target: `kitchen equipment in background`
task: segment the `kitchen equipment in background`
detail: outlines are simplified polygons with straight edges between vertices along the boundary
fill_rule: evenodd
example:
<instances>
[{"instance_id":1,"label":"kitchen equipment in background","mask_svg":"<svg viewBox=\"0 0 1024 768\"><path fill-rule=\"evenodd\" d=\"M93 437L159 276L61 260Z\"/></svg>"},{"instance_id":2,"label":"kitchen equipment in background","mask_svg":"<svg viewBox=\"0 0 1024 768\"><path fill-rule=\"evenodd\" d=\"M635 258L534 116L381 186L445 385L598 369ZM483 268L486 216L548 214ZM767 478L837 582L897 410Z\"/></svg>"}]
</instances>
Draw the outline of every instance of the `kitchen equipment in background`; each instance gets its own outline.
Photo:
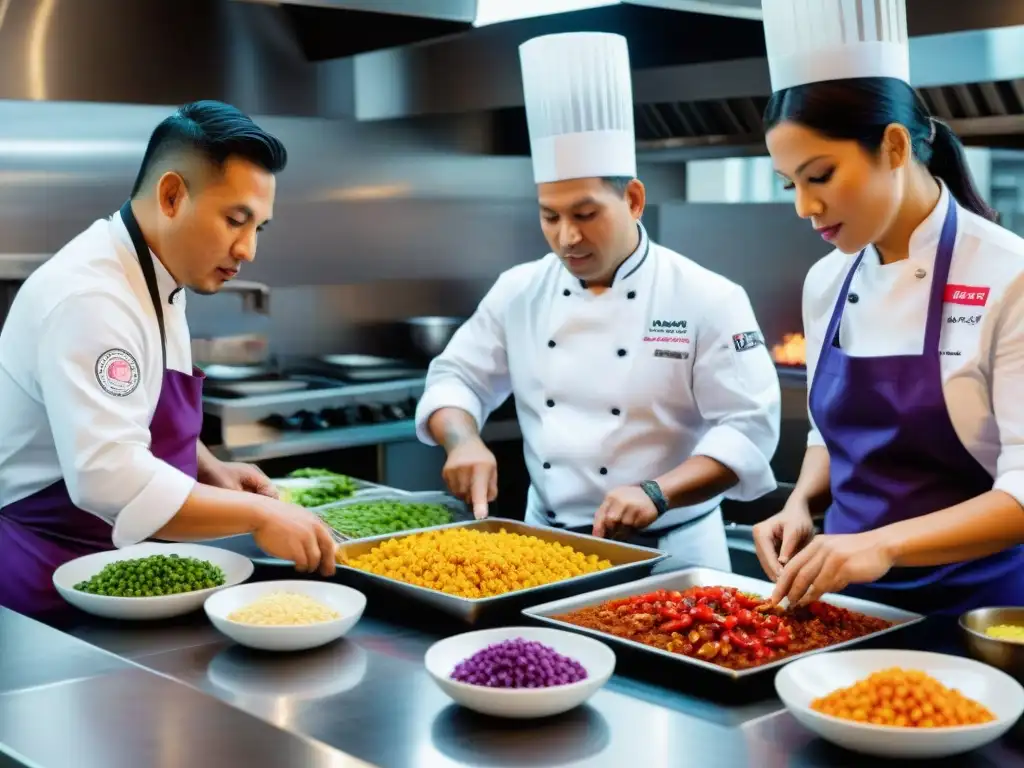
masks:
<instances>
[{"instance_id":1,"label":"kitchen equipment in background","mask_svg":"<svg viewBox=\"0 0 1024 768\"><path fill-rule=\"evenodd\" d=\"M221 293L237 293L242 295L242 307L244 312L262 315L270 315L270 287L265 284L255 282L234 280L224 283L221 289Z\"/></svg>"},{"instance_id":2,"label":"kitchen equipment in background","mask_svg":"<svg viewBox=\"0 0 1024 768\"><path fill-rule=\"evenodd\" d=\"M788 333L783 336L781 343L774 345L772 349L772 356L777 365L806 367L806 340L802 333Z\"/></svg>"},{"instance_id":3,"label":"kitchen equipment in background","mask_svg":"<svg viewBox=\"0 0 1024 768\"><path fill-rule=\"evenodd\" d=\"M802 333L785 333L781 342L772 346L771 353L781 382L806 388L806 339Z\"/></svg>"},{"instance_id":4,"label":"kitchen equipment in background","mask_svg":"<svg viewBox=\"0 0 1024 768\"><path fill-rule=\"evenodd\" d=\"M331 375L349 383L372 383L405 379L423 378L427 372L423 366L414 361L397 358L389 358L359 354L336 354L317 357L317 363Z\"/></svg>"},{"instance_id":5,"label":"kitchen equipment in background","mask_svg":"<svg viewBox=\"0 0 1024 768\"><path fill-rule=\"evenodd\" d=\"M423 389L423 375L362 383L355 383L341 379L341 372L315 360L309 360L309 369L300 371L298 365L289 364L273 377L244 381L208 381L204 387L204 442L236 460L253 460L254 451L262 458L323 451L325 446L342 447L352 440L358 440L359 427L390 427L396 435L411 431L410 424ZM239 390L252 389L250 385L275 382L307 382L302 388L285 391L246 394ZM376 435L375 439L386 441L388 436Z\"/></svg>"},{"instance_id":6,"label":"kitchen equipment in background","mask_svg":"<svg viewBox=\"0 0 1024 768\"><path fill-rule=\"evenodd\" d=\"M262 334L239 334L209 338L193 338L191 343L192 355L196 365L206 370L207 366L217 365L232 366L245 366L262 364L267 360L269 352L268 338Z\"/></svg>"},{"instance_id":7,"label":"kitchen equipment in background","mask_svg":"<svg viewBox=\"0 0 1024 768\"><path fill-rule=\"evenodd\" d=\"M279 373L275 367L263 364L222 364L216 363L205 366L196 361L197 366L202 367L207 381L219 383L226 382L234 383L269 379L280 377Z\"/></svg>"},{"instance_id":8,"label":"kitchen equipment in background","mask_svg":"<svg viewBox=\"0 0 1024 768\"><path fill-rule=\"evenodd\" d=\"M409 318L404 322L404 326L408 329L409 337L414 352L423 359L430 361L443 351L454 334L467 318L438 316L422 316Z\"/></svg>"}]
</instances>

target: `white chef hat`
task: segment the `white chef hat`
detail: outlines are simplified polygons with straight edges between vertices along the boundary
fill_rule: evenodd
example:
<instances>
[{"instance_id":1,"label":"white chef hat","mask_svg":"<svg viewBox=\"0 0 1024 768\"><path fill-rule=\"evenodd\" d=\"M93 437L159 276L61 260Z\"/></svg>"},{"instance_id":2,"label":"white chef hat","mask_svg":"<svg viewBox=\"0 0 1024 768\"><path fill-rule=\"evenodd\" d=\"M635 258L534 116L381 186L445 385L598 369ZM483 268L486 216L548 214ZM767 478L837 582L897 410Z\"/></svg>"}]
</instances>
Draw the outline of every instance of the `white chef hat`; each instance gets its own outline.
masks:
<instances>
[{"instance_id":1,"label":"white chef hat","mask_svg":"<svg viewBox=\"0 0 1024 768\"><path fill-rule=\"evenodd\" d=\"M834 80L873 77L890 77L909 83L910 67L905 0L762 0L763 17L772 88L776 92L804 84Z\"/></svg>"},{"instance_id":2,"label":"white chef hat","mask_svg":"<svg viewBox=\"0 0 1024 768\"><path fill-rule=\"evenodd\" d=\"M619 35L604 33L568 33L540 36L520 45L520 52L526 111L536 183L594 177L635 177L636 159L631 78L627 40Z\"/></svg>"}]
</instances>

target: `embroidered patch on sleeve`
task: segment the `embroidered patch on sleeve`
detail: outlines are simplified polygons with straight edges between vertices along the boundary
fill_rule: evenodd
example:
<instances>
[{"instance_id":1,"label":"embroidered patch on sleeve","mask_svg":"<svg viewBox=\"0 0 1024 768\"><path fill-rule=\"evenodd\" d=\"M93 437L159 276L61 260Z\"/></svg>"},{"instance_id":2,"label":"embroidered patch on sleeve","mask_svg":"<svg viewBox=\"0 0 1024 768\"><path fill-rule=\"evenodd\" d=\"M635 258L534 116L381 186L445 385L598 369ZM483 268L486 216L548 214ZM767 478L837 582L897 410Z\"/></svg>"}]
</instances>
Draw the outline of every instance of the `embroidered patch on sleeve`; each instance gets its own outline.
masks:
<instances>
[{"instance_id":1,"label":"embroidered patch on sleeve","mask_svg":"<svg viewBox=\"0 0 1024 768\"><path fill-rule=\"evenodd\" d=\"M732 339L734 347L737 351L746 351L760 346L764 346L765 342L762 336L759 332L752 331L750 332L745 332L733 335Z\"/></svg>"},{"instance_id":2,"label":"embroidered patch on sleeve","mask_svg":"<svg viewBox=\"0 0 1024 768\"><path fill-rule=\"evenodd\" d=\"M102 354L97 360L95 368L96 377L103 391L115 397L124 397L133 393L138 387L140 380L139 366L135 358L128 351L121 349L110 349Z\"/></svg>"}]
</instances>

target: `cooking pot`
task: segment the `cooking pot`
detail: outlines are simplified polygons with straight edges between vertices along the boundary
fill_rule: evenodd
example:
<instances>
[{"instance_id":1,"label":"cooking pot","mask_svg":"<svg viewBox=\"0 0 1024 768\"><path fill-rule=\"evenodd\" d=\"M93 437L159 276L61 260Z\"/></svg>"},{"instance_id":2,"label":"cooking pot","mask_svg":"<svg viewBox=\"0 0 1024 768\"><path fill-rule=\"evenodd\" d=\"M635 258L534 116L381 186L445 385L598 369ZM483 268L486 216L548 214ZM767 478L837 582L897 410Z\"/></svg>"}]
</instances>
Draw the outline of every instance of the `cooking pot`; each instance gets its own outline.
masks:
<instances>
[{"instance_id":1,"label":"cooking pot","mask_svg":"<svg viewBox=\"0 0 1024 768\"><path fill-rule=\"evenodd\" d=\"M432 316L408 318L404 323L409 330L410 340L415 351L420 355L431 360L443 351L454 334L467 318L457 317Z\"/></svg>"}]
</instances>

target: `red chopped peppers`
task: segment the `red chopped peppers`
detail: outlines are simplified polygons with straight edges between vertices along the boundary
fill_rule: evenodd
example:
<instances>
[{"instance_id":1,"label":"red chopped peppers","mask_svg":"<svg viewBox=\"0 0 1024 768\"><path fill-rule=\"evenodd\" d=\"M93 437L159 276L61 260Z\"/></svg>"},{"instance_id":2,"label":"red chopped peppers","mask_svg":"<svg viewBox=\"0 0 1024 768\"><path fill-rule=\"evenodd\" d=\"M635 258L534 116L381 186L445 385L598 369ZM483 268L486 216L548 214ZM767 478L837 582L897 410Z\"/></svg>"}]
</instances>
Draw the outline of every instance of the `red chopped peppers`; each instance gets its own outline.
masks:
<instances>
[{"instance_id":1,"label":"red chopped peppers","mask_svg":"<svg viewBox=\"0 0 1024 768\"><path fill-rule=\"evenodd\" d=\"M617 600L557 617L565 621L634 640L666 650L733 668L750 667L785 656L868 634L889 626L888 622L818 602L784 614L780 608L768 608L761 597L744 594L733 587L692 587L684 591L660 590Z\"/></svg>"}]
</instances>

